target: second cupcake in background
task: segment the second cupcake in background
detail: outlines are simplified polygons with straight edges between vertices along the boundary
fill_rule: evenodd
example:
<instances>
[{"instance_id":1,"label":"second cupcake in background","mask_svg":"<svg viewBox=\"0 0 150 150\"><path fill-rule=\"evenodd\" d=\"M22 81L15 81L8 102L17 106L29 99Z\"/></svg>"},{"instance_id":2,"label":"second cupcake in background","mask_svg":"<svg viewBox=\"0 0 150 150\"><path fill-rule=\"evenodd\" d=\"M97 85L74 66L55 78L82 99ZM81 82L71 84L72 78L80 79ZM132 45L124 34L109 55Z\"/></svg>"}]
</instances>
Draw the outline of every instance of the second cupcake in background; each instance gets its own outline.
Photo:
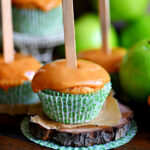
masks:
<instances>
[{"instance_id":1,"label":"second cupcake in background","mask_svg":"<svg viewBox=\"0 0 150 150\"><path fill-rule=\"evenodd\" d=\"M38 70L34 77L32 81L32 87L34 92L38 94L42 103L43 109L46 115L51 119L58 122L68 124L75 124L87 122L93 120L99 113L111 89L110 77L106 70L100 66L91 62L80 60L77 61L77 69L72 69L66 66L66 60L59 60L45 65Z\"/></svg>"},{"instance_id":2,"label":"second cupcake in background","mask_svg":"<svg viewBox=\"0 0 150 150\"><path fill-rule=\"evenodd\" d=\"M34 36L40 36L53 35L57 32L62 32L63 30L62 8L61 4L63 0L12 0L13 8L13 22L14 32L31 35Z\"/></svg>"},{"instance_id":3,"label":"second cupcake in background","mask_svg":"<svg viewBox=\"0 0 150 150\"><path fill-rule=\"evenodd\" d=\"M1 55L0 58L0 113L5 113L11 115L16 115L23 114L27 113L28 104L29 105L39 102L39 100L36 94L33 93L31 86L31 81L36 71L41 67L41 63L39 62L33 57L29 55L26 55L18 53L14 55L16 56L15 57L14 61L8 64L4 62L4 59Z\"/></svg>"}]
</instances>

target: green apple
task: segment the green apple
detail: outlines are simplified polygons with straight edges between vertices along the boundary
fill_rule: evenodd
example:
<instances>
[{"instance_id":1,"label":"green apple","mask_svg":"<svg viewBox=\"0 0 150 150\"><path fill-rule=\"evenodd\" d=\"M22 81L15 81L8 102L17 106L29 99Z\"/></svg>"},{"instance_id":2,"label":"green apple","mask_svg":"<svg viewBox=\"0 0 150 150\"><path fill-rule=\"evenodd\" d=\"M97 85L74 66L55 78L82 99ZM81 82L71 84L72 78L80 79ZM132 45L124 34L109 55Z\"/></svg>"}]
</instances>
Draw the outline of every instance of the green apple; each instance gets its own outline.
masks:
<instances>
[{"instance_id":1,"label":"green apple","mask_svg":"<svg viewBox=\"0 0 150 150\"><path fill-rule=\"evenodd\" d=\"M134 44L143 39L145 39L150 38L150 16L146 16L142 18L133 23L123 30L121 34L121 43L123 47L129 48Z\"/></svg>"},{"instance_id":2,"label":"green apple","mask_svg":"<svg viewBox=\"0 0 150 150\"><path fill-rule=\"evenodd\" d=\"M146 12L148 5L149 0L110 0L111 14L112 20L134 20L144 15Z\"/></svg>"},{"instance_id":3,"label":"green apple","mask_svg":"<svg viewBox=\"0 0 150 150\"><path fill-rule=\"evenodd\" d=\"M141 41L135 45L128 51L121 64L119 75L120 77L120 81L123 89L127 94L130 97L138 102L146 102L148 98L149 95L150 97L150 38L149 40L145 40Z\"/></svg>"},{"instance_id":4,"label":"green apple","mask_svg":"<svg viewBox=\"0 0 150 150\"><path fill-rule=\"evenodd\" d=\"M76 44L77 52L82 51L89 49L93 49L98 48L102 45L101 31L99 17L97 15L90 13L89 13L82 16L75 21L75 28ZM118 45L118 41L116 32L114 28L112 26L110 31L109 38L109 42L110 46L115 47Z\"/></svg>"},{"instance_id":5,"label":"green apple","mask_svg":"<svg viewBox=\"0 0 150 150\"><path fill-rule=\"evenodd\" d=\"M144 15L148 6L149 0L110 0L110 7L111 13L111 17L113 21L122 21L126 20L126 21L130 20L134 20L142 16L143 16L143 13ZM94 8L97 10L98 6L96 5L98 4L97 1L99 0L90 0Z\"/></svg>"}]
</instances>

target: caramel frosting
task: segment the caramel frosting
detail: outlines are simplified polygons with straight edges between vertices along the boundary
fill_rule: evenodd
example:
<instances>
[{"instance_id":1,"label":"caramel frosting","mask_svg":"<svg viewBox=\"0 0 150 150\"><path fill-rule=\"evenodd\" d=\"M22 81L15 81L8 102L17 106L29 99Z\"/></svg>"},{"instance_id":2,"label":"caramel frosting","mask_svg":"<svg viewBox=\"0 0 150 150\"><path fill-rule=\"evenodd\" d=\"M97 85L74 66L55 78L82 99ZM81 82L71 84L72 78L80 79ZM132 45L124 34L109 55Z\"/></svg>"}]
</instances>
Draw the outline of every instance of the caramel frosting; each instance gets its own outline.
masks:
<instances>
[{"instance_id":1,"label":"caramel frosting","mask_svg":"<svg viewBox=\"0 0 150 150\"><path fill-rule=\"evenodd\" d=\"M77 68L69 68L66 63L66 60L62 59L63 60L58 60L51 63L45 65L38 70L34 77L32 81L32 87L34 92L38 92L47 89L49 89L57 91L66 89L70 88L81 87L102 88L103 88L104 84L109 82L110 81L110 77L107 71L100 66L91 62L90 62L83 60L77 60Z\"/></svg>"},{"instance_id":2,"label":"caramel frosting","mask_svg":"<svg viewBox=\"0 0 150 150\"><path fill-rule=\"evenodd\" d=\"M104 67L109 73L113 73L118 71L120 67L120 63L125 55L126 53L126 49L118 47L119 48L115 48L112 50L112 54L108 55L106 55L106 53L99 49L94 50L90 50L81 52L78 54L78 58L84 59L90 61L94 62Z\"/></svg>"},{"instance_id":3,"label":"caramel frosting","mask_svg":"<svg viewBox=\"0 0 150 150\"><path fill-rule=\"evenodd\" d=\"M8 64L4 62L3 56L0 56L0 88L6 90L11 87L19 85L25 82L26 81L31 81L35 73L41 66L40 62L39 62L34 58L32 56L20 54L18 53L16 54L15 55L15 60L11 63Z\"/></svg>"},{"instance_id":4,"label":"caramel frosting","mask_svg":"<svg viewBox=\"0 0 150 150\"><path fill-rule=\"evenodd\" d=\"M12 4L17 7L21 8L32 9L39 9L43 11L48 11L52 10L52 9L57 7L61 5L62 1L63 0L12 0Z\"/></svg>"}]
</instances>

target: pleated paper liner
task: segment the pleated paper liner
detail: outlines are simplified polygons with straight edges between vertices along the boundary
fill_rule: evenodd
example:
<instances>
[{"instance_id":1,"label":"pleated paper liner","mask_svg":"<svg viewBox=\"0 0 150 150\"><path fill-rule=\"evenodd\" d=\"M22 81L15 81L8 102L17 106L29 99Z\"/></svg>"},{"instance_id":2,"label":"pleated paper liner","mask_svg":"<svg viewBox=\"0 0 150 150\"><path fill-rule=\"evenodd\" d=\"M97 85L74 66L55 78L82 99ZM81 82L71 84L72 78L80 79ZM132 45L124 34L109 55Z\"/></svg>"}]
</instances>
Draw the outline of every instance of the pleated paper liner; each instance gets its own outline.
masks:
<instances>
[{"instance_id":1,"label":"pleated paper liner","mask_svg":"<svg viewBox=\"0 0 150 150\"><path fill-rule=\"evenodd\" d=\"M61 32L63 30L62 7L63 6L59 6L51 10L52 11L44 12L42 11L37 9L33 10L16 8L17 7L13 7L13 23L14 31L20 33L37 36L52 35L53 35L59 31Z\"/></svg>"},{"instance_id":2,"label":"pleated paper liner","mask_svg":"<svg viewBox=\"0 0 150 150\"><path fill-rule=\"evenodd\" d=\"M31 86L31 83L30 82L26 82L18 86L12 87L11 87L6 91L1 88L0 89L0 104L31 104L39 102L39 98L38 98L37 94L33 93Z\"/></svg>"},{"instance_id":3,"label":"pleated paper liner","mask_svg":"<svg viewBox=\"0 0 150 150\"><path fill-rule=\"evenodd\" d=\"M39 96L42 103L43 109L46 115L51 119L58 122L68 124L75 124L87 122L93 120L99 113L111 89L111 83L106 83L108 84L105 84L104 88L98 91L98 92L87 94L70 94L60 93L55 91L49 90L42 91L38 93Z\"/></svg>"}]
</instances>

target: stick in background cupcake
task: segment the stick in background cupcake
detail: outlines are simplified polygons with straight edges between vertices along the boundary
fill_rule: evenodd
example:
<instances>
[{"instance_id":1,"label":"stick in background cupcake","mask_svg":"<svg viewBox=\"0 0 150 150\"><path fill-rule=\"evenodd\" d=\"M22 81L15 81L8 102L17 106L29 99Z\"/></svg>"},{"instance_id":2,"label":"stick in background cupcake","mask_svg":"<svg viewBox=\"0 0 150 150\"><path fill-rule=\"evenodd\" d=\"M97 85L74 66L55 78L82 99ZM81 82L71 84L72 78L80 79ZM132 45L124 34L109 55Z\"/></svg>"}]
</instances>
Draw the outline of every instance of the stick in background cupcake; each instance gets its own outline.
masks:
<instances>
[{"instance_id":1,"label":"stick in background cupcake","mask_svg":"<svg viewBox=\"0 0 150 150\"><path fill-rule=\"evenodd\" d=\"M14 61L14 51L13 36L12 18L11 11L12 11L11 8L11 0L1 0L2 8L2 24L3 30L2 28L3 32L3 47L4 59L5 63L10 63Z\"/></svg>"},{"instance_id":2,"label":"stick in background cupcake","mask_svg":"<svg viewBox=\"0 0 150 150\"><path fill-rule=\"evenodd\" d=\"M98 3L99 1L98 5L99 3L99 16L101 21L102 35L102 50L105 54L106 52L106 55L111 55L112 52L110 47L109 46L109 38L110 22L110 11L109 6L110 8L109 4L109 0L99 0Z\"/></svg>"},{"instance_id":3,"label":"stick in background cupcake","mask_svg":"<svg viewBox=\"0 0 150 150\"><path fill-rule=\"evenodd\" d=\"M99 14L101 22L102 34L102 48L93 50L89 50L81 52L78 54L78 58L79 58L91 61L96 63L102 66L110 73L112 80L112 87L116 90L114 91L118 91L119 87L118 75L118 71L120 66L120 62L121 62L123 58L126 53L126 49L119 47L114 48L112 49L109 45L108 39L109 35L110 27L110 15L109 0L98 0L99 2Z\"/></svg>"},{"instance_id":4,"label":"stick in background cupcake","mask_svg":"<svg viewBox=\"0 0 150 150\"><path fill-rule=\"evenodd\" d=\"M31 86L31 81L34 74L41 65L36 59L32 57L32 56L15 53L14 49L13 36L12 14L11 4L11 0L1 0L2 8L2 21L3 41L3 56L0 55L0 113L4 113L11 115L23 114L27 113L28 105L31 104L39 102L38 98L33 92Z\"/></svg>"}]
</instances>

